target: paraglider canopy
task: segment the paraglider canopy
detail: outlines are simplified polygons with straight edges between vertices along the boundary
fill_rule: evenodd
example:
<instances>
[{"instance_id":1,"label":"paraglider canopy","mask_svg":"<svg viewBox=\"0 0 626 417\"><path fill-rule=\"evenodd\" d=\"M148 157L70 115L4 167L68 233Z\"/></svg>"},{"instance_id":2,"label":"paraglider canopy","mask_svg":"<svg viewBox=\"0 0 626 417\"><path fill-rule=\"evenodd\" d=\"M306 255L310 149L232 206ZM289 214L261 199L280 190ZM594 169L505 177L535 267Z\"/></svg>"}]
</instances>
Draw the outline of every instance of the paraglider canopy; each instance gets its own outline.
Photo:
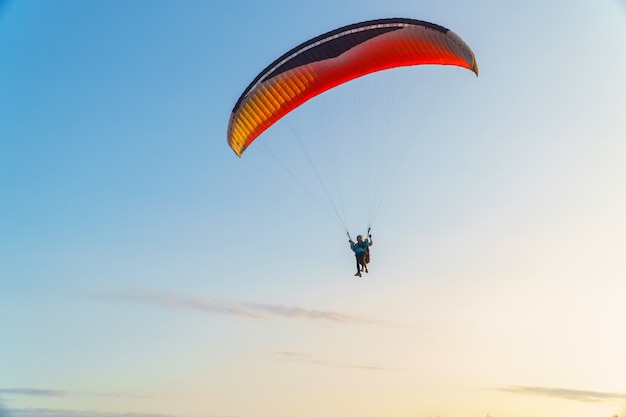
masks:
<instances>
[{"instance_id":1,"label":"paraglider canopy","mask_svg":"<svg viewBox=\"0 0 626 417\"><path fill-rule=\"evenodd\" d=\"M469 47L458 35L446 28L432 23L407 18L391 18L362 22L342 27L307 41L289 51L277 59L258 75L244 91L232 110L227 131L228 144L239 157L257 137L282 117L311 98L338 85L370 73L397 67L428 64L451 65L467 68L478 75L478 69L474 55Z\"/></svg>"}]
</instances>

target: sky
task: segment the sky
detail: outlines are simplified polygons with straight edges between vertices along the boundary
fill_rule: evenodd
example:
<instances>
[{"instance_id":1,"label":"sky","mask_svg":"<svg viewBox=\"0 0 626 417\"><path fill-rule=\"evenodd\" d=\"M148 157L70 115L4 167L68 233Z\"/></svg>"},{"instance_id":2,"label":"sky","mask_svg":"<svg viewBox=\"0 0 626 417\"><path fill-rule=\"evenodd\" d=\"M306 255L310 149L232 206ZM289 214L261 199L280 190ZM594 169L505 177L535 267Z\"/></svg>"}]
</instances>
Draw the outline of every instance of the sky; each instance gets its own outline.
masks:
<instances>
[{"instance_id":1,"label":"sky","mask_svg":"<svg viewBox=\"0 0 626 417\"><path fill-rule=\"evenodd\" d=\"M156 1L0 0L0 417L454 417L596 417L626 415L626 185L626 4L623 0L423 1ZM266 131L240 160L226 145L226 129L232 107L251 80L279 55L308 39L347 24L384 17L408 17L445 25L463 38L476 54L480 75L457 68L405 68L367 76L313 99ZM360 279L354 277L354 259L344 233L364 233L371 220L373 242L370 272ZM392 155L381 173L359 151L362 142L387 142ZM363 202L362 180L371 176L381 202L379 211ZM318 172L308 162L314 160L327 188L318 189Z\"/></svg>"}]
</instances>

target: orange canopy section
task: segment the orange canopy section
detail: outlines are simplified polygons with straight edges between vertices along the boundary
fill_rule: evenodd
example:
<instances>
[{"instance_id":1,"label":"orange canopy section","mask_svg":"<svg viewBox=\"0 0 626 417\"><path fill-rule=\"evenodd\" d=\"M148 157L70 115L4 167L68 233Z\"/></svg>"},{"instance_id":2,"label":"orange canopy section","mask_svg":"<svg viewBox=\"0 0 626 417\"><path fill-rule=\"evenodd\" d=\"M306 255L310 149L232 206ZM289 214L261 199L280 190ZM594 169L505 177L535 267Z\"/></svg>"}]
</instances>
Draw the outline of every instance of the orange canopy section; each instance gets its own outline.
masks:
<instances>
[{"instance_id":1,"label":"orange canopy section","mask_svg":"<svg viewBox=\"0 0 626 417\"><path fill-rule=\"evenodd\" d=\"M438 25L413 19L391 18L363 22L343 27L319 36L300 45L280 57L258 75L243 93L232 110L227 131L228 144L239 157L256 138L273 124L292 110L319 94L336 86L367 74L397 67L430 64L458 66L469 69L478 75L478 69L473 52L465 42L453 32Z\"/></svg>"}]
</instances>

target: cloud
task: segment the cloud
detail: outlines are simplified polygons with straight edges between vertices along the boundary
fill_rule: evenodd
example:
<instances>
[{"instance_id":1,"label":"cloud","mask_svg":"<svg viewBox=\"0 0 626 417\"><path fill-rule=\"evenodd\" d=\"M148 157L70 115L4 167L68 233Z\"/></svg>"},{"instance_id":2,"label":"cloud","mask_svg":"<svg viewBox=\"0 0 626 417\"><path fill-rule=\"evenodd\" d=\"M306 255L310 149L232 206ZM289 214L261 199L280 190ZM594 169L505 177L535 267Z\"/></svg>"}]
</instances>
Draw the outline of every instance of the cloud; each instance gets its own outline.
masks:
<instances>
[{"instance_id":1,"label":"cloud","mask_svg":"<svg viewBox=\"0 0 626 417\"><path fill-rule=\"evenodd\" d=\"M320 360L311 355L307 354L287 351L278 351L277 353L281 358L291 360L304 362L323 366L355 369L375 371L381 371L404 372L412 371L411 369L386 367L367 365L339 364Z\"/></svg>"},{"instance_id":2,"label":"cloud","mask_svg":"<svg viewBox=\"0 0 626 417\"><path fill-rule=\"evenodd\" d=\"M61 390L38 389L26 388L6 388L4 389L0 389L0 394L18 395L29 396L35 396L58 397L62 397L66 396L66 392Z\"/></svg>"},{"instance_id":3,"label":"cloud","mask_svg":"<svg viewBox=\"0 0 626 417\"><path fill-rule=\"evenodd\" d=\"M120 393L92 393L70 392L63 390L40 389L28 388L0 388L0 394L11 395L33 396L48 397L84 396L113 397L144 399L149 397L145 396Z\"/></svg>"},{"instance_id":4,"label":"cloud","mask_svg":"<svg viewBox=\"0 0 626 417\"><path fill-rule=\"evenodd\" d=\"M15 417L181 417L181 415L162 414L144 413L121 413L87 410L71 410L57 409L35 408L23 408L21 409L14 409L6 410L9 412L8 416ZM234 417L232 416L221 416L209 415L206 417ZM0 416L5 416L1 413L0 411Z\"/></svg>"},{"instance_id":5,"label":"cloud","mask_svg":"<svg viewBox=\"0 0 626 417\"><path fill-rule=\"evenodd\" d=\"M363 317L330 311L325 311L314 309L308 309L300 307L294 307L250 302L240 303L250 309L259 312L290 319L324 320L344 324L378 324L382 322L369 319Z\"/></svg>"},{"instance_id":6,"label":"cloud","mask_svg":"<svg viewBox=\"0 0 626 417\"><path fill-rule=\"evenodd\" d=\"M72 395L87 396L110 397L115 398L119 398L140 399L147 399L152 397L149 397L151 396L120 393L75 393Z\"/></svg>"},{"instance_id":7,"label":"cloud","mask_svg":"<svg viewBox=\"0 0 626 417\"><path fill-rule=\"evenodd\" d=\"M12 409L8 410L11 417L174 417L176 416L165 414L155 414L133 413L115 413L89 410L85 411L75 410L51 409L39 408L24 408L22 409Z\"/></svg>"},{"instance_id":8,"label":"cloud","mask_svg":"<svg viewBox=\"0 0 626 417\"><path fill-rule=\"evenodd\" d=\"M515 386L511 387L503 388L499 390L516 394L534 396L540 396L564 399L586 402L603 402L626 399L626 394L581 390L561 388L522 386Z\"/></svg>"},{"instance_id":9,"label":"cloud","mask_svg":"<svg viewBox=\"0 0 626 417\"><path fill-rule=\"evenodd\" d=\"M364 317L331 311L326 311L315 309L309 309L301 307L253 302L239 302L216 299L207 299L199 295L189 296L184 296L174 292L161 292L149 289L139 289L120 293L102 294L86 293L87 297L96 300L114 303L129 303L149 305L154 307L172 310L188 310L197 311L214 315L228 315L247 318L260 319L271 317L277 317L291 319L319 320L341 324L385 324L384 322L370 319Z\"/></svg>"},{"instance_id":10,"label":"cloud","mask_svg":"<svg viewBox=\"0 0 626 417\"><path fill-rule=\"evenodd\" d=\"M3 405L0 401L0 417L8 417L8 413L7 412L3 406Z\"/></svg>"},{"instance_id":11,"label":"cloud","mask_svg":"<svg viewBox=\"0 0 626 417\"><path fill-rule=\"evenodd\" d=\"M154 290L142 289L128 292L111 294L99 294L87 293L86 295L90 298L102 301L116 303L120 302L151 305L160 308L172 310L193 310L215 315L224 314L259 319L261 316L252 312L242 309L233 303L217 299L207 300L201 296L186 297L173 292L159 292Z\"/></svg>"}]
</instances>

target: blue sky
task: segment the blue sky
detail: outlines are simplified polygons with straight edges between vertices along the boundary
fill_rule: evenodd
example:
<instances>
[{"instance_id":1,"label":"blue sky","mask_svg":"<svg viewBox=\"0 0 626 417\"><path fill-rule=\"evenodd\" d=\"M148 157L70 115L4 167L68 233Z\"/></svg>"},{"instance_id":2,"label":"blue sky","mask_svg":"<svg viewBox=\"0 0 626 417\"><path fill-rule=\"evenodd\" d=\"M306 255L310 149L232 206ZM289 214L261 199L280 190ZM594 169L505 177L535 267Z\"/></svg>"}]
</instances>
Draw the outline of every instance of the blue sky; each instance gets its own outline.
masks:
<instances>
[{"instance_id":1,"label":"blue sky","mask_svg":"<svg viewBox=\"0 0 626 417\"><path fill-rule=\"evenodd\" d=\"M600 416L626 413L625 316L626 182L626 55L626 8L622 0L529 1L523 4L476 1L295 2L41 1L20 0L0 2L0 318L0 401L9 416L226 416L249 417L316 416L549 416ZM227 146L225 135L231 107L254 76L283 52L318 34L361 20L399 16L432 21L454 30L474 49L481 75L450 69L406 69L370 76L319 97L272 128L239 160ZM352 235L364 232L363 207L352 185L355 172L367 172L369 165L353 155L350 146L364 135L400 140L409 131L410 147L396 150L386 173L398 171L375 223L372 272L361 281L353 277L354 261L341 228L263 150L278 151L318 200L325 201L303 159L293 145L294 130L315 156L320 137L339 138L340 175ZM370 113L355 119L350 113L363 96L373 104ZM379 125L378 113L388 111L398 115L392 124Z\"/></svg>"}]
</instances>

